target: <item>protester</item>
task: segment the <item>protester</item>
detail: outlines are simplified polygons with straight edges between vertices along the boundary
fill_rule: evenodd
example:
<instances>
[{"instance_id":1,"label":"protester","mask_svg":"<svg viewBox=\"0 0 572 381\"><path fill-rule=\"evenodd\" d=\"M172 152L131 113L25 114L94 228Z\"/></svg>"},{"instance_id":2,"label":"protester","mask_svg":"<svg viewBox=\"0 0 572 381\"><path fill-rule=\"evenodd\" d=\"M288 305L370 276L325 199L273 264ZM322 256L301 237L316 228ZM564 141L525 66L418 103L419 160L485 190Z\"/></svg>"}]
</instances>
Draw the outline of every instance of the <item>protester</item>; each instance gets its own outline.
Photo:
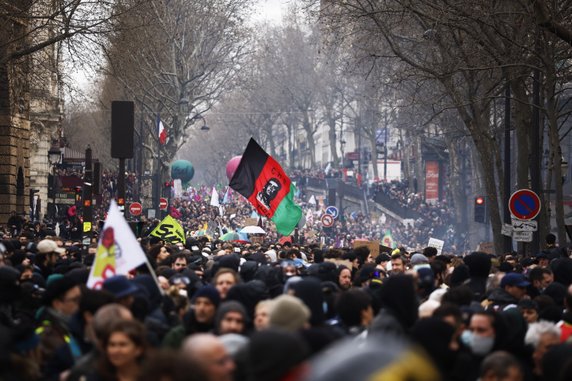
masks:
<instances>
[{"instance_id":1,"label":"protester","mask_svg":"<svg viewBox=\"0 0 572 381\"><path fill-rule=\"evenodd\" d=\"M524 380L524 374L522 370L522 366L516 358L507 352L498 351L491 354L485 358L482 364L480 374L480 380L485 381L505 380L508 381L520 381Z\"/></svg>"},{"instance_id":2,"label":"protester","mask_svg":"<svg viewBox=\"0 0 572 381\"><path fill-rule=\"evenodd\" d=\"M234 361L219 338L211 334L202 333L191 336L185 340L182 346L182 352L184 359L188 360L195 364L200 372L205 375L204 381L232 381L235 367Z\"/></svg>"},{"instance_id":3,"label":"protester","mask_svg":"<svg viewBox=\"0 0 572 381\"><path fill-rule=\"evenodd\" d=\"M79 285L69 277L60 275L56 278L50 278L44 297L45 304L38 320L40 322L35 332L39 337L38 349L41 354L40 368L46 380L58 380L63 373L69 371L82 354L78 338L73 336L70 327L72 317L79 309L81 298L81 290Z\"/></svg>"},{"instance_id":4,"label":"protester","mask_svg":"<svg viewBox=\"0 0 572 381\"><path fill-rule=\"evenodd\" d=\"M141 368L147 352L146 336L144 326L140 323L134 320L123 320L115 323L110 329L108 335L103 339L104 356L101 356L100 360L97 366L97 375L99 380L110 380L135 381L141 375Z\"/></svg>"},{"instance_id":5,"label":"protester","mask_svg":"<svg viewBox=\"0 0 572 381\"><path fill-rule=\"evenodd\" d=\"M295 235L280 238L270 220L256 218L250 205L231 193L221 208L210 206L212 187L190 188L170 200L187 237L170 242L166 237L142 236L140 245L147 263L119 274L107 273L101 283L104 290L87 290L84 286L98 256L98 244L94 241L84 252L72 229L82 226L72 218L61 221L63 236L57 236L50 226L23 221L21 233L13 238L7 231L0 247L0 378L11 380L96 380L121 374L123 378L180 380L180 364L191 364L199 379L329 380L344 379L358 380L399 370L414 380L432 380L440 373L442 379L474 381L480 378L511 377L547 381L560 378L542 365L555 359L551 356L557 342L566 341L572 333L571 260L560 255L550 259L546 253L526 258L515 252L504 255L458 251L440 253L417 240L430 234L423 225L396 229L393 239L399 243L400 249L380 247L380 255L359 245L360 240L381 239L389 222L373 221L364 213L342 211L331 230L323 229L319 221L325 210L322 206L301 203L307 222ZM144 324L134 340L125 331L119 340L131 349L123 354L110 351L110 331L115 324L134 319ZM449 213L426 206L410 192L411 201L401 200L441 228ZM244 226L259 223L267 233L263 235L232 235ZM398 198L408 189L406 185L392 184L378 188ZM174 352L157 351L157 357L173 363L172 369L153 358L151 350L160 346L172 347ZM116 253L116 264L134 253L132 249ZM161 222L156 220L143 229L148 234ZM289 334L288 345L275 344ZM236 239L220 240L225 234ZM138 364L145 358L145 371ZM508 360L498 350L511 354ZM376 357L359 358L370 353Z\"/></svg>"}]
</instances>

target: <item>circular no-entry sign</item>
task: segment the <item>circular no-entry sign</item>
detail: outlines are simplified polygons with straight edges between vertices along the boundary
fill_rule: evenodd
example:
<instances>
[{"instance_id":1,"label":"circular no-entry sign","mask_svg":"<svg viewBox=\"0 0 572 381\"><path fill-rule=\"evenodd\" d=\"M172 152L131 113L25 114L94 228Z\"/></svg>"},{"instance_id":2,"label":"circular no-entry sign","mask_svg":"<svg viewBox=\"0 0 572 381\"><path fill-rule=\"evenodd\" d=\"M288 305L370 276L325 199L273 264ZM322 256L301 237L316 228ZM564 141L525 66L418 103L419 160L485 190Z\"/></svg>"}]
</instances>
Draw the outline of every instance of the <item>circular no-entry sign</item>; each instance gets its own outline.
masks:
<instances>
[{"instance_id":1,"label":"circular no-entry sign","mask_svg":"<svg viewBox=\"0 0 572 381\"><path fill-rule=\"evenodd\" d=\"M168 200L165 198L160 198L160 201L159 206L160 210L167 210L168 204Z\"/></svg>"},{"instance_id":2,"label":"circular no-entry sign","mask_svg":"<svg viewBox=\"0 0 572 381\"><path fill-rule=\"evenodd\" d=\"M530 220L535 218L539 213L541 209L541 204L539 196L534 192L528 189L520 189L512 194L509 200L509 210L513 216L519 219L524 220Z\"/></svg>"},{"instance_id":3,"label":"circular no-entry sign","mask_svg":"<svg viewBox=\"0 0 572 381\"><path fill-rule=\"evenodd\" d=\"M321 218L322 225L327 228L333 226L334 222L334 218L332 215L328 214L324 214Z\"/></svg>"},{"instance_id":4,"label":"circular no-entry sign","mask_svg":"<svg viewBox=\"0 0 572 381\"><path fill-rule=\"evenodd\" d=\"M132 202L129 207L129 211L132 216L137 216L141 215L142 211L142 205L138 202Z\"/></svg>"}]
</instances>

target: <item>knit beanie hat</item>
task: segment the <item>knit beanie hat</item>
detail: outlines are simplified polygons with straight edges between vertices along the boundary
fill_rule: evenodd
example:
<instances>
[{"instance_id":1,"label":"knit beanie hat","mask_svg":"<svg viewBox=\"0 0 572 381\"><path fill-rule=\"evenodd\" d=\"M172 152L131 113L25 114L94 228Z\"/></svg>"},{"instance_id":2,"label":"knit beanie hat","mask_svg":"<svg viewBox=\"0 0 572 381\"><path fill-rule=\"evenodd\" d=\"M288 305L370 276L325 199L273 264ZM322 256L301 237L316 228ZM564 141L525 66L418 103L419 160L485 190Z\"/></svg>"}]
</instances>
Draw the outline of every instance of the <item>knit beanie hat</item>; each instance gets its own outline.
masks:
<instances>
[{"instance_id":1,"label":"knit beanie hat","mask_svg":"<svg viewBox=\"0 0 572 381\"><path fill-rule=\"evenodd\" d=\"M195 294L193 295L192 299L192 303L194 304L197 298L202 297L208 298L217 308L220 303L220 296L218 291L214 286L210 285L205 285L197 290Z\"/></svg>"},{"instance_id":2,"label":"knit beanie hat","mask_svg":"<svg viewBox=\"0 0 572 381\"><path fill-rule=\"evenodd\" d=\"M271 327L278 327L290 331L296 331L304 327L304 324L308 323L311 315L309 308L298 298L290 295L284 294L274 299L271 308L269 316L269 323Z\"/></svg>"},{"instance_id":3,"label":"knit beanie hat","mask_svg":"<svg viewBox=\"0 0 572 381\"><path fill-rule=\"evenodd\" d=\"M229 312L238 312L242 315L245 326L248 320L248 316L245 307L240 302L234 301L226 301L221 303L219 308L217 310L215 317L215 329L219 330L218 329L221 322L225 315Z\"/></svg>"}]
</instances>

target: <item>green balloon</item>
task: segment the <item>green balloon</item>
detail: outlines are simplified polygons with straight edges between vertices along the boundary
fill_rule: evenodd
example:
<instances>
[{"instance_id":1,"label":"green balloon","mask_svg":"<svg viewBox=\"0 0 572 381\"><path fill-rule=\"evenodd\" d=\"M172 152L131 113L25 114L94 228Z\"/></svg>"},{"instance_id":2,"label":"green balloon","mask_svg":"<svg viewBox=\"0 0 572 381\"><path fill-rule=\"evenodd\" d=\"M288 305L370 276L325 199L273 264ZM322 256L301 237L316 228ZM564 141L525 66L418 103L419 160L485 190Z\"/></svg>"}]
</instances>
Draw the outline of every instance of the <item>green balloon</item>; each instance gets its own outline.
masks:
<instances>
[{"instance_id":1,"label":"green balloon","mask_svg":"<svg viewBox=\"0 0 572 381\"><path fill-rule=\"evenodd\" d=\"M177 160L171 164L171 179L180 179L183 185L184 186L189 183L192 179L194 175L195 171L192 163L186 160Z\"/></svg>"}]
</instances>

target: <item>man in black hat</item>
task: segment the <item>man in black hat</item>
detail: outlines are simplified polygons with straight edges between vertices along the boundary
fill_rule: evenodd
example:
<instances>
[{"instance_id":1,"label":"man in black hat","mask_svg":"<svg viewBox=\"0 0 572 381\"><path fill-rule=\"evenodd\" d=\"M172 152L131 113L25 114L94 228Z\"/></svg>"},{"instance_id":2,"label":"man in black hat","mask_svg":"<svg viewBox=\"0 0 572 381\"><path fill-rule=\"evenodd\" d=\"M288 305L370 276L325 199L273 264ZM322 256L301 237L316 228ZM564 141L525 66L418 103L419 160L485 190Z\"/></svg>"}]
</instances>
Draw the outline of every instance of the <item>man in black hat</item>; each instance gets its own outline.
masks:
<instances>
[{"instance_id":1,"label":"man in black hat","mask_svg":"<svg viewBox=\"0 0 572 381\"><path fill-rule=\"evenodd\" d=\"M193 307L184 315L182 324L175 327L168 332L163 341L164 346L176 349L180 347L185 337L195 333L211 332L214 328L215 315L221 299L217 289L211 285L205 285L196 291L191 300Z\"/></svg>"}]
</instances>

